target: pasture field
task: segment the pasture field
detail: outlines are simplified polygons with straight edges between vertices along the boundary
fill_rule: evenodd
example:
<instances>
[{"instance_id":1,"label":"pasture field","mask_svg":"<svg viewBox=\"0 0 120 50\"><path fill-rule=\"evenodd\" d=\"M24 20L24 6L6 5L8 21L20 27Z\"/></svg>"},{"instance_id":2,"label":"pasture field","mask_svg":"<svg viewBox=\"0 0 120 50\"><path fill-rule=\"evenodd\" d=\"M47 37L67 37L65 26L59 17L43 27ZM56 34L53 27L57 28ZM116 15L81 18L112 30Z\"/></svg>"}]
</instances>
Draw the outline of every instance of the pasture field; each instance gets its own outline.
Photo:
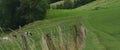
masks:
<instances>
[{"instance_id":1,"label":"pasture field","mask_svg":"<svg viewBox=\"0 0 120 50\"><path fill-rule=\"evenodd\" d=\"M66 39L71 40L70 35L73 31L71 31L73 25L77 25L77 27L79 27L81 22L87 29L87 32L85 42L85 48L84 46L83 50L120 50L120 38L119 40L120 36L120 0L97 0L93 2L82 6L74 9L56 9L50 10L48 11L46 19L42 21L37 21L24 26L25 27L22 27L23 32L28 31L32 32L33 34L33 35L28 37L27 40L31 50L41 50L42 48L41 40L42 35L49 33L51 33L52 32L54 36L52 37L55 37L56 44L59 44L59 39L58 41L59 36L57 32L57 27L60 26L62 30L63 36L63 37L66 42ZM5 42L1 42L0 40L0 50L22 50L23 47L21 41L20 43L20 38L18 38L18 39L7 42L7 41ZM16 31L15 31L11 33L16 33Z\"/></svg>"}]
</instances>

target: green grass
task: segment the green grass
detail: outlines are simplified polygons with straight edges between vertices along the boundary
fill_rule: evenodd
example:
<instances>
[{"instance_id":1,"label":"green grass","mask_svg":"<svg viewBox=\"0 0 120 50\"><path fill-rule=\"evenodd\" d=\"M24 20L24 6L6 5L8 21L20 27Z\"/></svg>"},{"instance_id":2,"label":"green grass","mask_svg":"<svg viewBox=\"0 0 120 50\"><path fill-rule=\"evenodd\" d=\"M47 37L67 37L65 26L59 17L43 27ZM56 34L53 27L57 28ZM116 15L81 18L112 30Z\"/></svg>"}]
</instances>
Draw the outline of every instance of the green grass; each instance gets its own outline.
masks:
<instances>
[{"instance_id":1,"label":"green grass","mask_svg":"<svg viewBox=\"0 0 120 50\"><path fill-rule=\"evenodd\" d=\"M120 28L120 25L119 27L120 23L118 22L120 22L119 18L120 19L119 15L120 16L119 14L120 12L118 11L120 8L112 8L114 9L104 10L92 12L92 14L88 15L92 17L87 17L85 18L89 21L84 22L86 23L86 26L88 26L88 30L89 29L95 33L99 39L100 43L103 45L106 50L120 50L120 48L117 46L120 46L120 39L119 41L120 35L119 37L120 31L119 32ZM93 14L95 15L92 15Z\"/></svg>"},{"instance_id":2,"label":"green grass","mask_svg":"<svg viewBox=\"0 0 120 50\"><path fill-rule=\"evenodd\" d=\"M57 28L59 25L62 29L63 36L65 41L72 32L73 32L72 29L73 25L78 25L79 27L80 21L79 23L80 19L79 21L80 18L78 17L74 17L70 16L72 17L64 17L56 19L47 20L41 21L37 21L33 23L35 24L32 23L27 25L22 28L23 32L28 31L32 32L33 35L28 37L28 40L27 40L29 44L30 48L33 48L33 50L37 50L37 49L41 50L42 49L41 46L41 36L43 36L43 34L47 34L52 32L55 38L54 38L56 42L57 45L59 41L58 37L59 39L58 30L57 32ZM1 43L1 48L4 48L1 50L16 50L17 49L18 50L18 48L18 47L22 49L19 49L20 50L23 49L23 46L21 42L22 42L20 38L18 38L18 40L8 42L0 41ZM15 32L17 31L11 33L19 34ZM62 20L64 21L61 21ZM6 45L7 44L9 45ZM5 48L6 47L8 48Z\"/></svg>"},{"instance_id":3,"label":"green grass","mask_svg":"<svg viewBox=\"0 0 120 50\"><path fill-rule=\"evenodd\" d=\"M79 20L79 17L82 17L82 24L83 22L87 29L86 47L82 50L120 50L120 39L119 41L120 35L120 13L119 15L120 11L119 12L120 8L120 1L118 0L98 0L93 2L78 8L74 9L59 9L49 10L47 14L46 20L41 21L37 21L29 24L23 27L22 29L25 31L31 31L34 35L29 38L31 38L36 42L32 44L31 43L29 40L30 44L29 45L34 48L34 44L35 45L35 49L38 50L36 49L40 50L41 49L40 47L41 35L44 33L48 33L52 31L54 33L56 41L60 41L56 39L58 39L58 34L56 28L57 26L61 26L62 29L64 34L63 34L64 36L62 37L66 38L65 34L66 35L70 35L68 34L72 32L70 31L72 26L75 25L79 25L79 22L81 22L81 20ZM8 43L7 41L7 45L5 45L6 43L6 42L4 43L0 43L0 50L13 50L13 48L18 49L13 46L17 46L14 44L9 44L9 41ZM6 47L4 46L8 46L8 48L4 48ZM97 7L98 9L95 8ZM12 49L9 49L10 48Z\"/></svg>"},{"instance_id":4,"label":"green grass","mask_svg":"<svg viewBox=\"0 0 120 50\"><path fill-rule=\"evenodd\" d=\"M120 20L120 16L119 18L120 14L119 15L120 11L120 6L119 8L120 1L118 0L100 0L102 1L97 0L97 1L92 2L94 3L90 3L86 5L75 9L69 10L54 10L53 9L53 13L49 13L50 15L49 14L50 19L52 17L51 14L54 14L57 16L55 17L60 17L62 15L63 17L74 16L83 16L84 20L83 18L84 22L83 23L85 24L88 29L88 32L86 42L86 46L84 50L120 50L119 45L120 47L120 39L119 41L120 35L119 37L120 33L120 25L119 27L120 23L119 24ZM98 10L94 10L95 7L99 7L99 9ZM57 13L56 14L54 12L59 12Z\"/></svg>"}]
</instances>

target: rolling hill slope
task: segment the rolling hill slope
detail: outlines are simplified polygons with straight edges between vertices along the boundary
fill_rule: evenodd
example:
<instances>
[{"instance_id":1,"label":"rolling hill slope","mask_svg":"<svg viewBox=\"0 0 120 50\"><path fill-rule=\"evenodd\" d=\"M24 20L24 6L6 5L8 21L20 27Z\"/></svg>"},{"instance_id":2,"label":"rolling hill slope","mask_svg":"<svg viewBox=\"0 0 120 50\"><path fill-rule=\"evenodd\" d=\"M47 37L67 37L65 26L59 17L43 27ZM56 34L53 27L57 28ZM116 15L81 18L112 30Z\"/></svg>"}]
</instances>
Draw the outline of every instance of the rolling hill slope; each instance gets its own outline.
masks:
<instances>
[{"instance_id":1,"label":"rolling hill slope","mask_svg":"<svg viewBox=\"0 0 120 50\"><path fill-rule=\"evenodd\" d=\"M51 30L55 33L54 35L58 36L56 32L56 28L57 26L61 26L66 34L65 35L71 32L70 29L71 26L75 24L78 25L81 20L79 20L79 17L82 17L82 24L83 22L87 29L87 35L85 48L82 50L120 50L120 39L119 41L120 35L120 13L119 15L120 11L119 12L120 8L120 0L98 0L93 2L78 8L74 9L68 9L70 10L64 9L63 10L61 9L49 10L49 12L47 14L46 20L42 21L37 21L29 24L23 27L23 30L26 31L30 31L35 34L31 37L30 38L34 39L35 43L29 45L33 45L31 47L33 46L34 49L34 45L35 44L36 47L35 48L36 50L42 48L39 48L39 45L40 37L38 37L42 35L42 32L47 33L51 32ZM18 49L14 47L16 46L20 46L18 45L13 45L11 44L13 43L7 42L7 43L8 45L3 45L6 44L5 42L2 43L0 43L3 46L0 46L0 49L4 50L8 50L10 49L5 49L5 46L9 48L13 47L14 49ZM8 43L10 43L10 44L8 44ZM43 31L40 31L41 30ZM12 47L9 47L10 46Z\"/></svg>"},{"instance_id":2,"label":"rolling hill slope","mask_svg":"<svg viewBox=\"0 0 120 50\"><path fill-rule=\"evenodd\" d=\"M120 26L119 28L120 22L119 24L120 20L118 19L120 19L119 15L120 16L119 14L120 12L118 11L120 8L112 8L114 9L104 10L103 10L92 12L92 14L91 14L84 18L86 19L84 21L86 22L84 22L90 32L93 32L95 36L96 36L98 40L96 41L99 41L99 45L100 44L98 48L103 48L99 50L120 50L120 48L117 46L120 46L120 42L119 37L120 39L119 33L120 35L120 28L119 30ZM88 34L90 35L89 32ZM96 50L98 50L97 48Z\"/></svg>"}]
</instances>

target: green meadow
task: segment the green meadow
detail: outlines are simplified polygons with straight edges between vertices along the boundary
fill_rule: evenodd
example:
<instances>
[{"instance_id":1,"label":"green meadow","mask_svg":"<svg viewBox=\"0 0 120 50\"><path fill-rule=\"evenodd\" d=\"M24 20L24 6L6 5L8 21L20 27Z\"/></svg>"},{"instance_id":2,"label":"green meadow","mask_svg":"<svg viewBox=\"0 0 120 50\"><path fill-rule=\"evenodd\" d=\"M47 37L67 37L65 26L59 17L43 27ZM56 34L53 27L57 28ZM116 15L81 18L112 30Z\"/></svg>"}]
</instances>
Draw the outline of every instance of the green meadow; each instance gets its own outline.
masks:
<instances>
[{"instance_id":1,"label":"green meadow","mask_svg":"<svg viewBox=\"0 0 120 50\"><path fill-rule=\"evenodd\" d=\"M59 37L59 30L58 32L59 27L61 28L62 32L62 34L63 42L72 41L71 33L73 33L73 28L72 30L73 25L77 25L75 26L79 27L81 22L87 30L85 42L85 46L84 46L83 50L120 50L120 18L120 0L97 0L87 4L74 9L51 9L47 12L46 19L44 20L36 21L32 23L26 25L22 27L22 30L23 32L28 31L32 32L33 35L32 36L28 36L27 41L29 46L29 50L46 50L42 48L47 48L42 46L44 46L42 36L46 34L48 34L52 32L54 39L56 45L59 45L60 42ZM8 41L0 41L0 50L23 50L24 46L22 44L20 37L14 40ZM13 30L9 35L13 34L19 34L16 32L20 29L16 30ZM55 47L58 49L59 49L59 46ZM8 36L8 35L4 35L4 36Z\"/></svg>"}]
</instances>

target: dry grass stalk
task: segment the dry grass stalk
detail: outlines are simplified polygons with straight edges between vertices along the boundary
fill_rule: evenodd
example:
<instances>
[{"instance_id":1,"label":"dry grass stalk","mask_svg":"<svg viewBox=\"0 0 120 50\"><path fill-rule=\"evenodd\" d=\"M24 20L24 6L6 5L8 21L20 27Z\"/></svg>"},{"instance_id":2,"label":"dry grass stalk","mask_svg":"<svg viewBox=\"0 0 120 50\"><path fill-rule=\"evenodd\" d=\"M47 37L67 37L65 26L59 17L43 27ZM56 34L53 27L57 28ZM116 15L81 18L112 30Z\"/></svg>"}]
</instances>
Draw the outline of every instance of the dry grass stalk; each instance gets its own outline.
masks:
<instances>
[{"instance_id":1,"label":"dry grass stalk","mask_svg":"<svg viewBox=\"0 0 120 50\"><path fill-rule=\"evenodd\" d=\"M23 35L21 35L22 41L24 45L24 50L28 50L28 45L26 37Z\"/></svg>"},{"instance_id":2,"label":"dry grass stalk","mask_svg":"<svg viewBox=\"0 0 120 50\"><path fill-rule=\"evenodd\" d=\"M42 40L41 47L42 45L42 50L49 50L48 45L47 47L47 43L44 36L42 36Z\"/></svg>"},{"instance_id":3,"label":"dry grass stalk","mask_svg":"<svg viewBox=\"0 0 120 50\"><path fill-rule=\"evenodd\" d=\"M22 42L24 46L24 50L28 50L29 47L27 41L26 37L24 36L22 32L21 27L19 27L20 31L19 29L19 34L22 39Z\"/></svg>"},{"instance_id":4,"label":"dry grass stalk","mask_svg":"<svg viewBox=\"0 0 120 50\"><path fill-rule=\"evenodd\" d=\"M2 28L0 26L0 29L1 35L5 33L4 32Z\"/></svg>"},{"instance_id":5,"label":"dry grass stalk","mask_svg":"<svg viewBox=\"0 0 120 50\"><path fill-rule=\"evenodd\" d=\"M85 46L85 42L86 36L86 30L84 26L82 24L79 30L79 32L80 32L82 37L81 40L81 45L80 46L82 50Z\"/></svg>"},{"instance_id":6,"label":"dry grass stalk","mask_svg":"<svg viewBox=\"0 0 120 50\"><path fill-rule=\"evenodd\" d=\"M65 50L65 48L62 36L62 31L60 26L58 26L59 37L60 43L59 42L60 46L60 50Z\"/></svg>"},{"instance_id":7,"label":"dry grass stalk","mask_svg":"<svg viewBox=\"0 0 120 50\"><path fill-rule=\"evenodd\" d=\"M75 44L73 42L69 42L68 45L68 50L75 50Z\"/></svg>"},{"instance_id":8,"label":"dry grass stalk","mask_svg":"<svg viewBox=\"0 0 120 50\"><path fill-rule=\"evenodd\" d=\"M84 47L85 43L85 39L86 35L85 37L86 33L86 29L81 25L82 26L78 29L80 30L78 30L77 26L74 25L74 33L75 31L74 36L74 44L76 49L74 50L82 50Z\"/></svg>"},{"instance_id":9,"label":"dry grass stalk","mask_svg":"<svg viewBox=\"0 0 120 50\"><path fill-rule=\"evenodd\" d=\"M73 36L74 40L73 38L74 42L74 44L75 50L79 50L79 47L80 43L78 41L78 36L79 36L77 27L75 25L73 26L74 32Z\"/></svg>"},{"instance_id":10,"label":"dry grass stalk","mask_svg":"<svg viewBox=\"0 0 120 50\"><path fill-rule=\"evenodd\" d=\"M46 34L45 37L47 43L47 47L48 45L49 50L56 50L56 48L52 38L51 39L51 34Z\"/></svg>"}]
</instances>

